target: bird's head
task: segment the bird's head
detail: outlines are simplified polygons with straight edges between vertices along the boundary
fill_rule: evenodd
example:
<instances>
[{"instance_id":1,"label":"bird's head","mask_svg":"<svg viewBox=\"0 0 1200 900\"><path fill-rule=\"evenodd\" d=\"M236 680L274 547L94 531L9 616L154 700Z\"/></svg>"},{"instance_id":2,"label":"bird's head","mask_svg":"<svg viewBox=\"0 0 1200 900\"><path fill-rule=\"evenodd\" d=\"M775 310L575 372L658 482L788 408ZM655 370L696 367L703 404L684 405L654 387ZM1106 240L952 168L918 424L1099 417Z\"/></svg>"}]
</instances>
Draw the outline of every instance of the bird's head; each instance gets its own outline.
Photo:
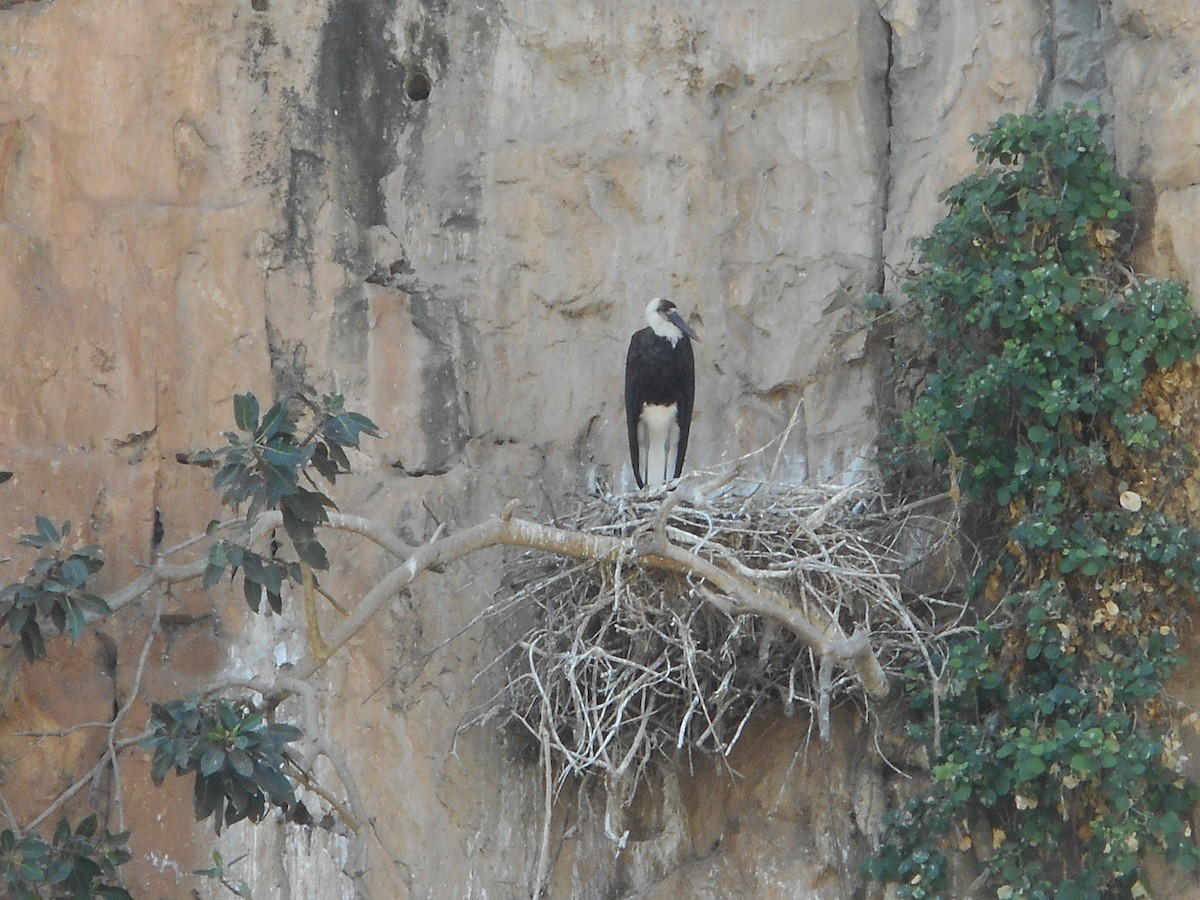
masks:
<instances>
[{"instance_id":1,"label":"bird's head","mask_svg":"<svg viewBox=\"0 0 1200 900\"><path fill-rule=\"evenodd\" d=\"M648 305L646 309L647 322L654 333L669 340L674 344L685 335L690 339L696 341L701 340L694 330L687 324L679 313L676 306L671 300L664 298L654 298Z\"/></svg>"}]
</instances>

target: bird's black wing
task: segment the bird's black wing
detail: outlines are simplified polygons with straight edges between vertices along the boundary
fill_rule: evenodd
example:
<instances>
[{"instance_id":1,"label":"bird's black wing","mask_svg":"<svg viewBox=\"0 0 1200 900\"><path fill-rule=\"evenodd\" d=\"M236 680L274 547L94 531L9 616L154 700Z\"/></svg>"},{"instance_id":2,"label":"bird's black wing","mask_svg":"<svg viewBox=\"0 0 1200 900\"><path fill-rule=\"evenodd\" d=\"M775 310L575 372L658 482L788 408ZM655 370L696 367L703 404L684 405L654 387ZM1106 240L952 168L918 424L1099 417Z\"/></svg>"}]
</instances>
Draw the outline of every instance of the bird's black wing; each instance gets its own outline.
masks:
<instances>
[{"instance_id":1,"label":"bird's black wing","mask_svg":"<svg viewBox=\"0 0 1200 900\"><path fill-rule=\"evenodd\" d=\"M644 329L635 333L631 338L627 354L625 376L625 405L629 446L632 466L636 483L640 489L645 486L640 467L640 453L638 433L638 426L642 405L639 369L636 361L644 349L644 333L650 329Z\"/></svg>"},{"instance_id":2,"label":"bird's black wing","mask_svg":"<svg viewBox=\"0 0 1200 900\"><path fill-rule=\"evenodd\" d=\"M679 372L680 391L678 396L677 425L679 431L678 448L675 470L672 477L677 478L681 476L689 438L694 402L695 388L694 356L691 342L686 335L680 339Z\"/></svg>"}]
</instances>

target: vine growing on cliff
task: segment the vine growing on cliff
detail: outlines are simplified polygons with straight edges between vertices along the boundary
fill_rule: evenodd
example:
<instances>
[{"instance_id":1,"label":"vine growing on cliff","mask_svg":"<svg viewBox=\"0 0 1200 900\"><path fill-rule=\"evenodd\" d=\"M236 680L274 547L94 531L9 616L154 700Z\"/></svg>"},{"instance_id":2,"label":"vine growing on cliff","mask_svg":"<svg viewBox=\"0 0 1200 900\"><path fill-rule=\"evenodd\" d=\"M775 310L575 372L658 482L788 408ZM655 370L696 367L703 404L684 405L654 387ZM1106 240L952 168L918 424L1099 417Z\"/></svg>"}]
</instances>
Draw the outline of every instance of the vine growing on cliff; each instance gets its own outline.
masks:
<instances>
[{"instance_id":1,"label":"vine growing on cliff","mask_svg":"<svg viewBox=\"0 0 1200 900\"><path fill-rule=\"evenodd\" d=\"M951 853L974 852L982 884L1001 897L1148 896L1145 858L1153 852L1193 869L1200 861L1189 818L1200 791L1178 772L1164 682L1179 660L1178 629L1200 592L1200 537L1175 499L1184 480L1194 480L1195 459L1170 429L1178 417L1166 386L1196 370L1200 325L1183 285L1136 278L1115 256L1120 232L1132 208L1093 111L1070 108L1001 118L987 134L973 137L980 168L944 194L949 214L920 245L920 270L906 286L907 308L934 357L922 393L902 419L893 451L903 464L923 460L955 475L981 521L995 523L998 550L973 588L984 619L950 643L938 678L913 668L905 692L916 717L910 734L927 748L932 763L930 785L891 814L882 849L866 868L905 898L946 896Z\"/></svg>"}]
</instances>

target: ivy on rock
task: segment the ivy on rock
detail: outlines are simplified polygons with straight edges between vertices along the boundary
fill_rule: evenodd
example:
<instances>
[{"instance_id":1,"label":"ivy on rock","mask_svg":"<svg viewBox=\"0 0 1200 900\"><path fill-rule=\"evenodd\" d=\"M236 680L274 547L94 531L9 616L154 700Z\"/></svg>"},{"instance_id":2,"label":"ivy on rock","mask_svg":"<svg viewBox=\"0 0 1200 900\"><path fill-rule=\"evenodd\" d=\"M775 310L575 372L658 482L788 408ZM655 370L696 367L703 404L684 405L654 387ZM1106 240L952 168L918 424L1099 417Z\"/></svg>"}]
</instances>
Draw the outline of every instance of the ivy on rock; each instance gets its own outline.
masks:
<instances>
[{"instance_id":1,"label":"ivy on rock","mask_svg":"<svg viewBox=\"0 0 1200 900\"><path fill-rule=\"evenodd\" d=\"M898 461L924 460L953 474L980 517L999 523L1000 547L975 586L980 605L997 611L952 642L936 681L925 669L912 669L906 691L916 719L909 732L930 749L930 787L892 813L881 851L866 867L873 876L896 883L898 897L943 897L950 888L946 862L951 851L971 851L997 897L1133 897L1149 892L1144 861L1153 852L1193 869L1200 862L1189 818L1200 791L1175 770L1162 685L1180 659L1176 627L1200 593L1200 535L1166 512L1168 498L1194 473L1194 459L1147 400L1148 380L1168 367L1191 364L1200 348L1200 325L1182 284L1138 279L1116 257L1129 211L1128 188L1105 147L1094 111L1068 108L1001 118L987 134L973 137L980 168L944 194L949 213L920 245L920 266L905 288L909 314L934 356L923 392L903 418L891 451Z\"/></svg>"}]
</instances>

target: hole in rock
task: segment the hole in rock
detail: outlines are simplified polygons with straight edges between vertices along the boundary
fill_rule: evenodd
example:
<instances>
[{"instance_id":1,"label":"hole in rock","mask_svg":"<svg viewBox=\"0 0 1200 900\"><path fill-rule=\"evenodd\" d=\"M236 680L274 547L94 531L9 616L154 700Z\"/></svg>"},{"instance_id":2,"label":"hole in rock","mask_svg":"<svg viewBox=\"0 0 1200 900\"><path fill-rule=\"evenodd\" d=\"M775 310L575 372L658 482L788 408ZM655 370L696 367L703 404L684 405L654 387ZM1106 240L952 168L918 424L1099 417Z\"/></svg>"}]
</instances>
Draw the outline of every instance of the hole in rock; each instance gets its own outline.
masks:
<instances>
[{"instance_id":1,"label":"hole in rock","mask_svg":"<svg viewBox=\"0 0 1200 900\"><path fill-rule=\"evenodd\" d=\"M407 75L404 84L404 91L409 99L415 101L425 101L431 93L432 84L429 75L421 69L415 69Z\"/></svg>"}]
</instances>

